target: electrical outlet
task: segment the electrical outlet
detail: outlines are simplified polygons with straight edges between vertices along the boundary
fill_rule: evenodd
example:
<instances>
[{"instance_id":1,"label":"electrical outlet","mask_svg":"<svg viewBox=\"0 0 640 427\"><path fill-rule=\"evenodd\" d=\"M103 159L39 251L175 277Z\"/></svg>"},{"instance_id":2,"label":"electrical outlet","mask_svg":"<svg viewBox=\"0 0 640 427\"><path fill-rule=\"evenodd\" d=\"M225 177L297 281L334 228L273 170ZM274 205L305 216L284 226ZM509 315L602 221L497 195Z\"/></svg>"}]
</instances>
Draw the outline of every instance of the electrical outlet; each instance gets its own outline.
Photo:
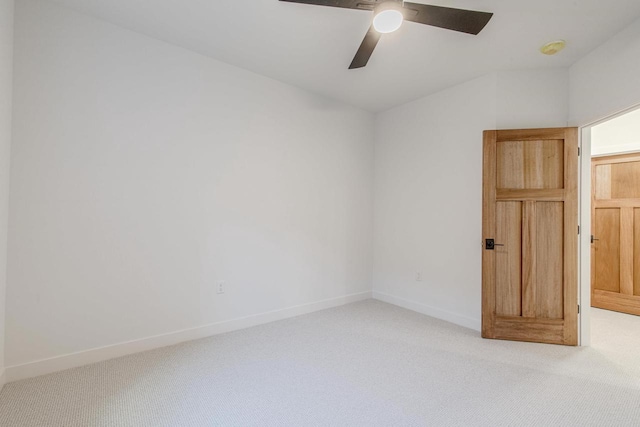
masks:
<instances>
[{"instance_id":1,"label":"electrical outlet","mask_svg":"<svg viewBox=\"0 0 640 427\"><path fill-rule=\"evenodd\" d=\"M422 273L420 272L416 272L415 279L417 282L421 282L422 280Z\"/></svg>"},{"instance_id":2,"label":"electrical outlet","mask_svg":"<svg viewBox=\"0 0 640 427\"><path fill-rule=\"evenodd\" d=\"M218 281L217 284L217 294L223 294L225 293L226 283L225 281Z\"/></svg>"}]
</instances>

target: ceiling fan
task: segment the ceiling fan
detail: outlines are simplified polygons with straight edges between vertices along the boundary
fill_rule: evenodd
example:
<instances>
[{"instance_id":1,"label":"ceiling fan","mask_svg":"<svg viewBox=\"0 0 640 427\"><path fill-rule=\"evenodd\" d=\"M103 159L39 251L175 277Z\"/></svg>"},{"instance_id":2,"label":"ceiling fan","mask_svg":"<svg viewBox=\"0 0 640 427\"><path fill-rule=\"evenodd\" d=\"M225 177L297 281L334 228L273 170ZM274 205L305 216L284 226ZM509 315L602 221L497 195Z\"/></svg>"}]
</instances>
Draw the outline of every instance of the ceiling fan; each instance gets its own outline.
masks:
<instances>
[{"instance_id":1,"label":"ceiling fan","mask_svg":"<svg viewBox=\"0 0 640 427\"><path fill-rule=\"evenodd\" d=\"M408 2L400 0L279 0L287 2L370 11L374 11L373 22L348 69L354 69L366 66L382 34L390 33L399 29L404 20L442 28L465 33L476 35L485 27L493 15L492 13L474 11L422 4Z\"/></svg>"}]
</instances>

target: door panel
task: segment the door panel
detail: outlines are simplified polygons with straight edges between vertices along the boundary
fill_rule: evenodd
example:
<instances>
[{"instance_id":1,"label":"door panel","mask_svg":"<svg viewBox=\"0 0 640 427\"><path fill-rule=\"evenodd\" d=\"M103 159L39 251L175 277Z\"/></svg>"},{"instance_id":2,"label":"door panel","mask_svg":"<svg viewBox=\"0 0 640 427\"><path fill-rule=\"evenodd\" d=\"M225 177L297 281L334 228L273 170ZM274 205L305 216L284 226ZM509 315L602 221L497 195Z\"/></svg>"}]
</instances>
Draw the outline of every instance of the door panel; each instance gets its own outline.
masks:
<instances>
[{"instance_id":1,"label":"door panel","mask_svg":"<svg viewBox=\"0 0 640 427\"><path fill-rule=\"evenodd\" d=\"M640 198L640 167L638 166L638 162L629 162L627 163L621 163L610 165L611 169L611 197L614 199L619 199Z\"/></svg>"},{"instance_id":2,"label":"door panel","mask_svg":"<svg viewBox=\"0 0 640 427\"><path fill-rule=\"evenodd\" d=\"M522 202L502 202L497 204L497 221L496 240L505 244L496 248L496 292L500 297L496 299L496 311L498 315L509 316L521 316L521 283L522 279L521 268Z\"/></svg>"},{"instance_id":3,"label":"door panel","mask_svg":"<svg viewBox=\"0 0 640 427\"><path fill-rule=\"evenodd\" d=\"M613 292L620 292L620 209L614 208L604 208L602 209L596 209L593 220L595 224L595 234L599 240L594 252L595 271L594 284L595 289L598 289Z\"/></svg>"},{"instance_id":4,"label":"door panel","mask_svg":"<svg viewBox=\"0 0 640 427\"><path fill-rule=\"evenodd\" d=\"M537 202L536 206L537 262L536 299L536 305L535 318L563 319L563 252L564 202Z\"/></svg>"},{"instance_id":5,"label":"door panel","mask_svg":"<svg viewBox=\"0 0 640 427\"><path fill-rule=\"evenodd\" d=\"M573 345L577 344L577 158L577 128L487 131L484 135L483 224L484 239L495 239L496 247L485 246L483 253L483 337Z\"/></svg>"},{"instance_id":6,"label":"door panel","mask_svg":"<svg viewBox=\"0 0 640 427\"><path fill-rule=\"evenodd\" d=\"M563 188L563 140L540 140L538 141L500 141L497 145L498 177L496 187L506 189L558 189Z\"/></svg>"},{"instance_id":7,"label":"door panel","mask_svg":"<svg viewBox=\"0 0 640 427\"><path fill-rule=\"evenodd\" d=\"M640 296L640 208L635 208L634 211L634 271L634 296Z\"/></svg>"},{"instance_id":8,"label":"door panel","mask_svg":"<svg viewBox=\"0 0 640 427\"><path fill-rule=\"evenodd\" d=\"M594 171L595 181L595 195L596 199L600 200L604 200L611 199L611 165L606 164L596 166Z\"/></svg>"},{"instance_id":9,"label":"door panel","mask_svg":"<svg viewBox=\"0 0 640 427\"><path fill-rule=\"evenodd\" d=\"M640 154L600 157L592 159L592 185L593 189L592 200L592 233L595 239L592 245L592 306L611 310L640 315Z\"/></svg>"},{"instance_id":10,"label":"door panel","mask_svg":"<svg viewBox=\"0 0 640 427\"><path fill-rule=\"evenodd\" d=\"M634 225L634 208L625 207L620 210L620 293L627 295L634 295L633 274L634 237L633 233Z\"/></svg>"}]
</instances>

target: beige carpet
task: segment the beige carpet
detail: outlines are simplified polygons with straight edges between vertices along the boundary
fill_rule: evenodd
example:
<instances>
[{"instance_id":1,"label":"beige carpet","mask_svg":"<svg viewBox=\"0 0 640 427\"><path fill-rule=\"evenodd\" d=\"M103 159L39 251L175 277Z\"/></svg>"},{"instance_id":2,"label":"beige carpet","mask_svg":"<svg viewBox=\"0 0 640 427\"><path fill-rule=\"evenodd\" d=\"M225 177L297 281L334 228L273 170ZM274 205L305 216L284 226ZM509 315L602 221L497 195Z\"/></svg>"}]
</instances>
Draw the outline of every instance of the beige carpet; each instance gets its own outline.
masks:
<instances>
[{"instance_id":1,"label":"beige carpet","mask_svg":"<svg viewBox=\"0 0 640 427\"><path fill-rule=\"evenodd\" d=\"M371 300L288 320L10 384L0 394L0 426L422 426L640 426L640 318L595 311L593 348L571 348L558 346L482 340L478 333L377 301ZM606 323L617 325L615 334L607 329Z\"/></svg>"}]
</instances>

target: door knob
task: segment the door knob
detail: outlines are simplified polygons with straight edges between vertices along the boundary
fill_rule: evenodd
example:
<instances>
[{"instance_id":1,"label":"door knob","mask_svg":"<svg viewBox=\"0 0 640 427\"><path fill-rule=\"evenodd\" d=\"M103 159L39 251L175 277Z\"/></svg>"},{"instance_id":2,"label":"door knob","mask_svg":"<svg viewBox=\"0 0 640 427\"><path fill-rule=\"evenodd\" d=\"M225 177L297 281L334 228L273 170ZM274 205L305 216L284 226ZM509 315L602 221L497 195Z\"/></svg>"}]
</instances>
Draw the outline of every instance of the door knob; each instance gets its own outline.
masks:
<instances>
[{"instance_id":1,"label":"door knob","mask_svg":"<svg viewBox=\"0 0 640 427\"><path fill-rule=\"evenodd\" d=\"M600 240L596 238L592 235L591 236L591 243L593 244L594 242Z\"/></svg>"},{"instance_id":2,"label":"door knob","mask_svg":"<svg viewBox=\"0 0 640 427\"><path fill-rule=\"evenodd\" d=\"M504 246L504 244L497 244L494 239L486 239L485 248L487 250L495 250L495 247L498 246Z\"/></svg>"}]
</instances>

